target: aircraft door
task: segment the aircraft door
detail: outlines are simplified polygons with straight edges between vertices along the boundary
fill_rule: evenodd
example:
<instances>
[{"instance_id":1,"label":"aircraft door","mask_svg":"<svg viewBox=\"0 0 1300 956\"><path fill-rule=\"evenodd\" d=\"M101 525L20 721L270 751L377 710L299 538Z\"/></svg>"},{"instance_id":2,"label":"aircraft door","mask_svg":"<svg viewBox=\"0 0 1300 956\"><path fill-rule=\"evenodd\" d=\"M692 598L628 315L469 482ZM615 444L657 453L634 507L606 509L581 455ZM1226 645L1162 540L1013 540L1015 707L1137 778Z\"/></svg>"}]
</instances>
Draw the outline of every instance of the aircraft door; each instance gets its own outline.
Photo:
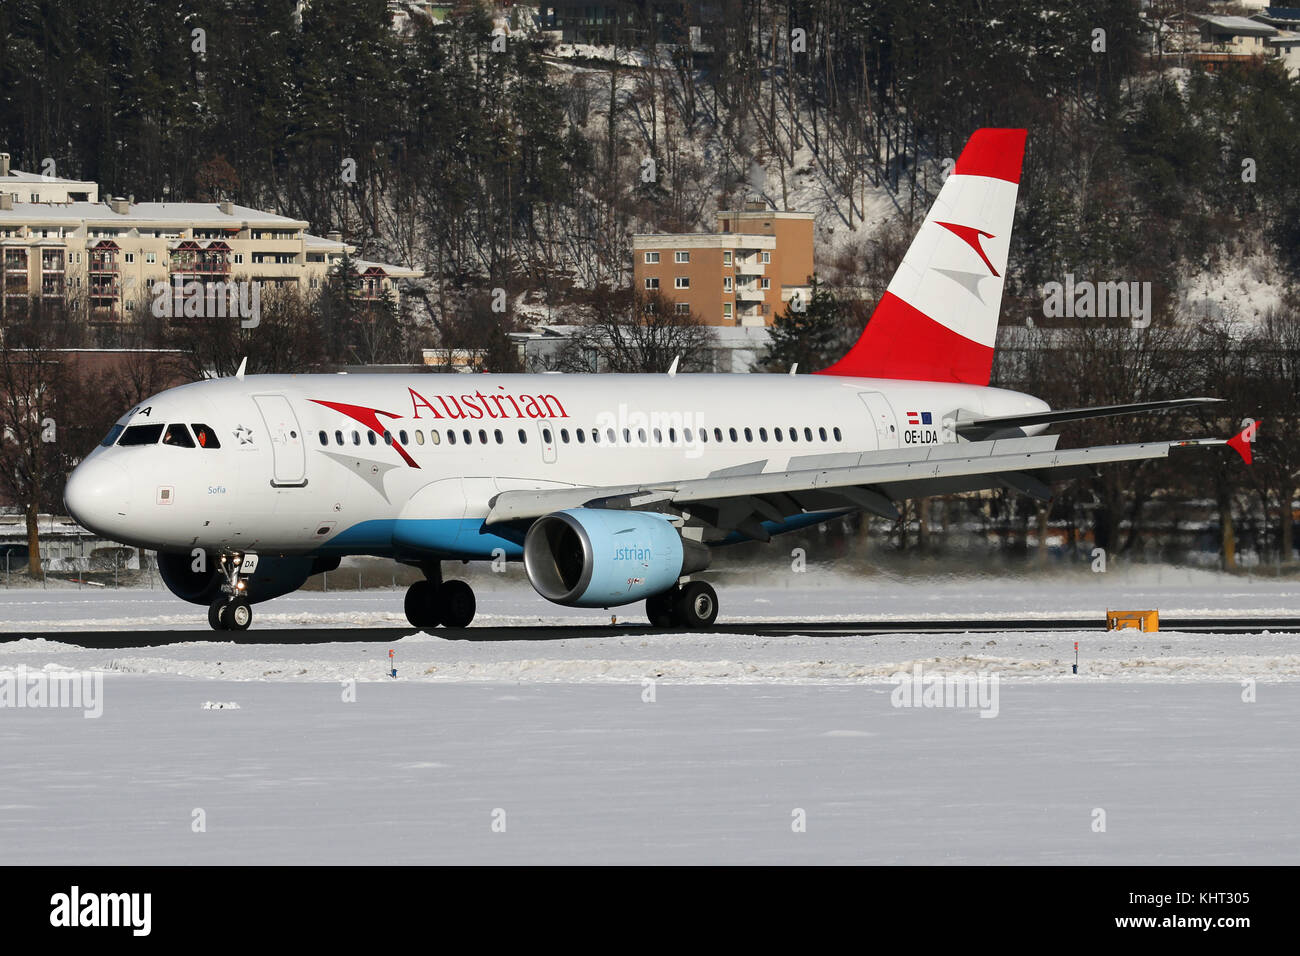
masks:
<instances>
[{"instance_id":1,"label":"aircraft door","mask_svg":"<svg viewBox=\"0 0 1300 956\"><path fill-rule=\"evenodd\" d=\"M899 447L899 436L895 412L883 394L878 392L862 392L860 395L869 412L876 429L879 449L895 448Z\"/></svg>"},{"instance_id":2,"label":"aircraft door","mask_svg":"<svg viewBox=\"0 0 1300 956\"><path fill-rule=\"evenodd\" d=\"M257 395L254 399L265 423L273 454L273 476L271 484L276 487L304 487L307 483L305 472L306 457L303 436L294 412L287 398L283 395Z\"/></svg>"}]
</instances>

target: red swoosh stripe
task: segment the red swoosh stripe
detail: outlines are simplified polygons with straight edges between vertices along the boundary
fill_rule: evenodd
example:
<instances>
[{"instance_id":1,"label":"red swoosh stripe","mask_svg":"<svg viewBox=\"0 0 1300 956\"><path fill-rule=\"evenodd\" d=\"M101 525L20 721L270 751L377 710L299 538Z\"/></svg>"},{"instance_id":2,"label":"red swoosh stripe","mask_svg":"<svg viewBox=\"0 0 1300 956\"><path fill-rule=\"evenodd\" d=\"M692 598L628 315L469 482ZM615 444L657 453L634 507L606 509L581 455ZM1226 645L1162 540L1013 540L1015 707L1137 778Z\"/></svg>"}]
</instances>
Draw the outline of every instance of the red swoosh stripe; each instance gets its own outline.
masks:
<instances>
[{"instance_id":1,"label":"red swoosh stripe","mask_svg":"<svg viewBox=\"0 0 1300 956\"><path fill-rule=\"evenodd\" d=\"M399 415L361 406L320 400L310 400L315 403L339 412L364 425L369 429L381 435L388 430L379 422L378 415L383 415L391 419L398 419ZM392 446L409 466L417 469L420 467L394 436Z\"/></svg>"}]
</instances>

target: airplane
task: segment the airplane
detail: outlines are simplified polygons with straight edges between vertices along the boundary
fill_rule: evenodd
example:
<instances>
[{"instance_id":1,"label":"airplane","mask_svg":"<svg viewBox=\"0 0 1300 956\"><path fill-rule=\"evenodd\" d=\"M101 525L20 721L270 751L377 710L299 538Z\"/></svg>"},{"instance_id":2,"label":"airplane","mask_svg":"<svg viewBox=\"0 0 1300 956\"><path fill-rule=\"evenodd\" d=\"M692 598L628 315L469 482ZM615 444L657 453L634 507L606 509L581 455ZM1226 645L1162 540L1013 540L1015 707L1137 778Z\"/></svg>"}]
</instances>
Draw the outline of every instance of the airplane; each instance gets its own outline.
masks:
<instances>
[{"instance_id":1,"label":"airplane","mask_svg":"<svg viewBox=\"0 0 1300 956\"><path fill-rule=\"evenodd\" d=\"M1048 500L1053 482L1091 474L1097 465L1164 457L1176 446L1229 444L1249 461L1253 426L1231 439L1197 439L1061 449L1047 427L1076 419L1181 408L1219 400L1201 397L1057 411L1035 396L988 386L1027 131L985 128L972 134L855 346L818 374L676 374L557 374L401 375L346 374L244 375L209 379L168 389L127 411L66 481L65 504L75 521L105 538L156 551L161 579L178 598L206 607L214 630L247 630L254 604L288 594L347 555L383 556L419 569L425 575L405 593L404 610L413 628L459 630L473 621L477 602L467 582L442 577L446 561L521 560L533 589L559 606L612 608L640 602L655 627L699 630L713 624L720 608L715 590L703 577L715 549L738 541L761 540L857 511L896 519L898 500L1000 487Z\"/></svg>"}]
</instances>

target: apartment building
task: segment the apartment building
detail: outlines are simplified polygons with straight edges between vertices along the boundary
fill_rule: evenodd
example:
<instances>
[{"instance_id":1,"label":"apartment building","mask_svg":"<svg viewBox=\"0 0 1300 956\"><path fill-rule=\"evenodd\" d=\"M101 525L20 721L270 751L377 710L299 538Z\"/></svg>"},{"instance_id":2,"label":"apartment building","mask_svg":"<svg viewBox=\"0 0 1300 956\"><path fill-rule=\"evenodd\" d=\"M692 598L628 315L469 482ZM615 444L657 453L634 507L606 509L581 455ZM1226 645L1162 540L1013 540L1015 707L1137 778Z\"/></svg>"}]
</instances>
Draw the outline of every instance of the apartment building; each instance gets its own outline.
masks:
<instances>
[{"instance_id":1,"label":"apartment building","mask_svg":"<svg viewBox=\"0 0 1300 956\"><path fill-rule=\"evenodd\" d=\"M26 172L11 168L10 153L0 152L0 198L7 195L11 203L28 202L34 203L51 202L99 202L98 184L94 182L68 179L51 175Z\"/></svg>"},{"instance_id":2,"label":"apartment building","mask_svg":"<svg viewBox=\"0 0 1300 956\"><path fill-rule=\"evenodd\" d=\"M747 203L743 209L722 211L717 214L718 232L701 234L638 234L633 236L634 287L647 293L660 292L681 312L692 312L712 326L769 326L796 294L808 299L814 267L812 213L771 211L762 203Z\"/></svg>"},{"instance_id":3,"label":"apartment building","mask_svg":"<svg viewBox=\"0 0 1300 956\"><path fill-rule=\"evenodd\" d=\"M0 191L0 308L8 309L34 298L85 303L91 322L120 322L154 300L157 283L257 282L261 287L294 286L305 291L320 288L340 262L354 251L336 232L322 238L307 232L309 223L231 203L135 203L129 199L109 198L104 202L71 200L23 201L7 190ZM354 259L363 299L377 300L387 293L400 295L400 281L422 277L423 270ZM13 173L9 170L0 183L7 183Z\"/></svg>"}]
</instances>

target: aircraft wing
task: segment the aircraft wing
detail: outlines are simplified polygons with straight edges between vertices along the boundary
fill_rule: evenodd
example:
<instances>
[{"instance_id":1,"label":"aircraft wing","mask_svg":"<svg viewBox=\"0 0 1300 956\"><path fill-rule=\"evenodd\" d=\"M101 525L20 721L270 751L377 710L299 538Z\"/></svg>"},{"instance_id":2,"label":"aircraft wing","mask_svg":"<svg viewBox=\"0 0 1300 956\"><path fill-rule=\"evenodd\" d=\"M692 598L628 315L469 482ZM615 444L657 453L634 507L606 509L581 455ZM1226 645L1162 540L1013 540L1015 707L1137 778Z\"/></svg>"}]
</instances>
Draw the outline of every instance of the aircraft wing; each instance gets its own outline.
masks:
<instances>
[{"instance_id":1,"label":"aircraft wing","mask_svg":"<svg viewBox=\"0 0 1300 956\"><path fill-rule=\"evenodd\" d=\"M492 498L485 523L489 526L523 524L560 509L583 507L675 512L706 528L705 541L717 541L735 532L760 541L771 537L763 522L781 522L803 514L866 510L883 517L897 518L894 500L1006 487L1045 500L1051 498L1050 482L1091 475L1095 465L1166 457L1172 447L1229 443L1222 438L1056 449L1058 435L941 444L909 449L813 456L792 460L784 471L765 471L766 462L760 461L696 479L617 486L505 491Z\"/></svg>"}]
</instances>

